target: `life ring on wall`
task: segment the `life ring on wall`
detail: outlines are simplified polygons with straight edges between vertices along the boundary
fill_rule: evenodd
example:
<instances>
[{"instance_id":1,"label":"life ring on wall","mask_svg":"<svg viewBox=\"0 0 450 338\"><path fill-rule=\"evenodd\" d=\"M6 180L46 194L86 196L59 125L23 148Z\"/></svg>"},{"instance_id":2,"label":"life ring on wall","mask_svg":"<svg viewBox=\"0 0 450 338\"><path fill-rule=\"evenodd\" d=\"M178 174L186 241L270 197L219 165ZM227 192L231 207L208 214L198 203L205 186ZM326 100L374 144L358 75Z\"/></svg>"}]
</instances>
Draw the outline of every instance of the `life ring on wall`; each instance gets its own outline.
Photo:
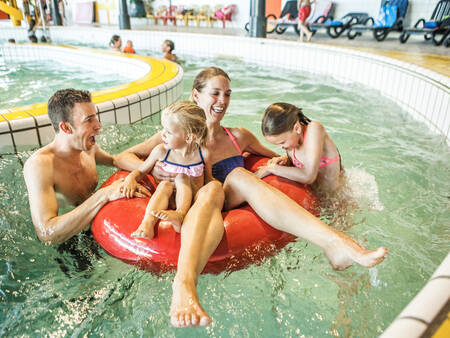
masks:
<instances>
[{"instance_id":1,"label":"life ring on wall","mask_svg":"<svg viewBox=\"0 0 450 338\"><path fill-rule=\"evenodd\" d=\"M94 237L103 249L111 255L127 263L136 265L144 269L159 273L176 269L180 244L180 234L175 232L172 227L155 227L155 238L149 239L134 238L129 235L136 230L144 216L149 198L118 199L105 205L98 213L93 221L91 229ZM271 256L297 237L290 234L274 229L262 220L247 204L243 206L223 213L225 228L225 233L219 245L209 260L203 272L216 273L241 269L250 264L259 262L265 257ZM290 197L310 212L318 215L318 201L308 186L269 174L264 180ZM269 160L267 158L251 155L245 159L245 167L249 170L254 171ZM118 171L105 181L102 187L128 175L127 171ZM154 192L156 184L152 176L147 175L141 183Z\"/></svg>"}]
</instances>

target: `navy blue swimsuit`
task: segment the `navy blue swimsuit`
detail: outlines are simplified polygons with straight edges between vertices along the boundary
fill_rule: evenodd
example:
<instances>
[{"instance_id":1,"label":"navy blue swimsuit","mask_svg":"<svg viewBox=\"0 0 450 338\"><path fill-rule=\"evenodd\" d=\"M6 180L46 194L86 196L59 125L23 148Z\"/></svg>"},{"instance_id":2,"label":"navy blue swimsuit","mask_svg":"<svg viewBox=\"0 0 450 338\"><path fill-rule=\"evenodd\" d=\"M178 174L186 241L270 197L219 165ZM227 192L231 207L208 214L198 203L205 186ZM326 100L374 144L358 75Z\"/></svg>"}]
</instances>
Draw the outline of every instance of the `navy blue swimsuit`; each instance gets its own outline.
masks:
<instances>
[{"instance_id":1,"label":"navy blue swimsuit","mask_svg":"<svg viewBox=\"0 0 450 338\"><path fill-rule=\"evenodd\" d=\"M229 173L237 167L244 167L244 158L240 149L234 137L231 133L227 128L223 127L223 128L227 133L240 155L238 155L224 159L212 165L212 173L213 177L223 183Z\"/></svg>"}]
</instances>

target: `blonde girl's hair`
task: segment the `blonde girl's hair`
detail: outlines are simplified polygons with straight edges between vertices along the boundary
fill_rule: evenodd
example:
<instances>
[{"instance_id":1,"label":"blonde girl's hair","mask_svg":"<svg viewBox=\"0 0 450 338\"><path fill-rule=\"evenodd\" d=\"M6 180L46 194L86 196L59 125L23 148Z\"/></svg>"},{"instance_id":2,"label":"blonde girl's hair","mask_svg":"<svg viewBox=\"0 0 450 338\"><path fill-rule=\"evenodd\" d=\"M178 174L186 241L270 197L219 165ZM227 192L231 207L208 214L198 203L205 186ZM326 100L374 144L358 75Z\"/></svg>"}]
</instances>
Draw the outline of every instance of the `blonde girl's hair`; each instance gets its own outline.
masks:
<instances>
[{"instance_id":1,"label":"blonde girl's hair","mask_svg":"<svg viewBox=\"0 0 450 338\"><path fill-rule=\"evenodd\" d=\"M194 135L194 143L201 147L206 144L207 129L206 122L206 116L204 110L194 103L190 101L181 101L170 105L162 111L162 116L173 118L180 128L184 131L186 135Z\"/></svg>"},{"instance_id":2,"label":"blonde girl's hair","mask_svg":"<svg viewBox=\"0 0 450 338\"><path fill-rule=\"evenodd\" d=\"M264 136L270 136L279 135L285 132L293 130L295 124L298 122L302 125L307 125L311 120L302 113L302 109L288 103L274 103L269 106L266 110L262 122L262 132Z\"/></svg>"},{"instance_id":3,"label":"blonde girl's hair","mask_svg":"<svg viewBox=\"0 0 450 338\"><path fill-rule=\"evenodd\" d=\"M217 76L222 76L231 81L228 75L225 71L220 68L216 67L209 67L204 69L199 73L198 73L194 80L192 90L196 89L199 93L203 90L206 85L208 80ZM195 101L191 92L190 101L195 102Z\"/></svg>"}]
</instances>

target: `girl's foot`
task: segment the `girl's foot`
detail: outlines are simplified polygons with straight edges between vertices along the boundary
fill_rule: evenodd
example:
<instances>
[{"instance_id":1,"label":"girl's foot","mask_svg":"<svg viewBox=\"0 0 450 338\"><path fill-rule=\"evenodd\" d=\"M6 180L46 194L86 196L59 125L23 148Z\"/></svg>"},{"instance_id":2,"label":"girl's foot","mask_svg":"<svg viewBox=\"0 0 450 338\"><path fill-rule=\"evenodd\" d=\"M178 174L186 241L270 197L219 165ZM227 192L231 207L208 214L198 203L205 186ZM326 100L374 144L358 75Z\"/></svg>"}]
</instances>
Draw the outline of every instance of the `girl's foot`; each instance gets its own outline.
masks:
<instances>
[{"instance_id":1,"label":"girl's foot","mask_svg":"<svg viewBox=\"0 0 450 338\"><path fill-rule=\"evenodd\" d=\"M136 238L145 238L150 239L154 237L154 225L152 225L146 222L145 223L143 222L136 231L134 231L131 235L131 237Z\"/></svg>"},{"instance_id":2,"label":"girl's foot","mask_svg":"<svg viewBox=\"0 0 450 338\"><path fill-rule=\"evenodd\" d=\"M177 211L171 210L161 210L157 211L152 211L152 215L162 220L171 224L175 231L179 233L181 231L181 227L184 219L184 215L181 213Z\"/></svg>"}]
</instances>

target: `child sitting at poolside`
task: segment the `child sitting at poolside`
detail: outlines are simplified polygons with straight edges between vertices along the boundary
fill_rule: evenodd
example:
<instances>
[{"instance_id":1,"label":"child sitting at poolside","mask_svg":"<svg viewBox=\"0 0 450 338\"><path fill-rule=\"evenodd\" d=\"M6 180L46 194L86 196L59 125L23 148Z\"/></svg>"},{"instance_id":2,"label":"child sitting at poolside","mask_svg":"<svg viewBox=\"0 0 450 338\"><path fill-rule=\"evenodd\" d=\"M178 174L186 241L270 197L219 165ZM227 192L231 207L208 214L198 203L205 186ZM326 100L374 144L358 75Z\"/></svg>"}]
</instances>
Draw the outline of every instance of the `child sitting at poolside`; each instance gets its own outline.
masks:
<instances>
[{"instance_id":1,"label":"child sitting at poolside","mask_svg":"<svg viewBox=\"0 0 450 338\"><path fill-rule=\"evenodd\" d=\"M258 177L262 178L270 174L284 177L301 183L310 184L321 192L332 192L342 185L342 169L339 151L321 123L317 121L312 121L302 114L302 110L294 105L286 103L275 103L266 108L262 123L262 133L267 141L286 150L286 156L276 157L272 159L255 173Z\"/></svg>"},{"instance_id":2,"label":"child sitting at poolside","mask_svg":"<svg viewBox=\"0 0 450 338\"><path fill-rule=\"evenodd\" d=\"M142 165L128 175L124 182L124 194L129 198L133 196L133 192L137 189L137 183L143 178L145 174L151 171L157 161L161 162L161 166L166 172L178 174L175 179L174 185L168 181L160 182L155 192L152 196L147 206L144 218L138 229L132 233L132 237L154 238L154 227L159 219L171 223L176 232L180 232L184 217L190 208L193 197L196 193L205 183L205 162L200 148L205 144L207 132L205 113L202 108L189 101L183 101L171 105L162 112L161 123L163 127L162 136L163 143L155 147ZM172 206L175 202L176 210L168 210L170 196ZM173 198L174 191L176 191L175 200Z\"/></svg>"},{"instance_id":3,"label":"child sitting at poolside","mask_svg":"<svg viewBox=\"0 0 450 338\"><path fill-rule=\"evenodd\" d=\"M165 40L162 45L162 51L165 53L164 58L174 62L178 62L178 59L176 55L172 53L175 48L175 45L173 41L169 40Z\"/></svg>"}]
</instances>

